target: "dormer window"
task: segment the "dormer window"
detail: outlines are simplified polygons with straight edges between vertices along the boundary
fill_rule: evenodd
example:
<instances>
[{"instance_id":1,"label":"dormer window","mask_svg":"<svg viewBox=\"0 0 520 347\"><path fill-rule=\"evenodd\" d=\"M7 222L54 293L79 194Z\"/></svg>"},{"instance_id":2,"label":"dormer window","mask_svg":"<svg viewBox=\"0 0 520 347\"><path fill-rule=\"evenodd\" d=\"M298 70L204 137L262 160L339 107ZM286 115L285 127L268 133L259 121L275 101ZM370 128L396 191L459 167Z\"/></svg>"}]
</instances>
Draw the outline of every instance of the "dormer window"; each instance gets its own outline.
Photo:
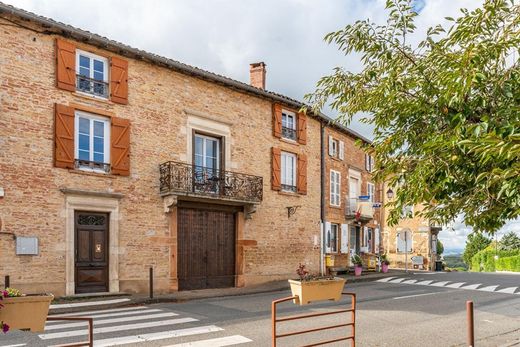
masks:
<instances>
[{"instance_id":1,"label":"dormer window","mask_svg":"<svg viewBox=\"0 0 520 347\"><path fill-rule=\"evenodd\" d=\"M103 98L108 98L109 94L108 87L108 60L105 58L91 53L79 50L76 50L76 89L77 91Z\"/></svg>"}]
</instances>

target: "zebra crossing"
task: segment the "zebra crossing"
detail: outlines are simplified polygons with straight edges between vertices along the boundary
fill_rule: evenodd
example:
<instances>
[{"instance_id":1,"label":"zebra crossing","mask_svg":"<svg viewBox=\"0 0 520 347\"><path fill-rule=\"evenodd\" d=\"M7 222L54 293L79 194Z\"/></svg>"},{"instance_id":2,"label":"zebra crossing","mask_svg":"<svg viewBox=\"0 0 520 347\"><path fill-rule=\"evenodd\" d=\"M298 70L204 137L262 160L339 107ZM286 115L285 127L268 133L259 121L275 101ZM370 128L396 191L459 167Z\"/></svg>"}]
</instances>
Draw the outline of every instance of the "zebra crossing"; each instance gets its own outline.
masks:
<instances>
[{"instance_id":1,"label":"zebra crossing","mask_svg":"<svg viewBox=\"0 0 520 347\"><path fill-rule=\"evenodd\" d=\"M184 343L171 344L172 340L163 342L170 347L205 346L229 346L253 342L249 338L239 335L221 336L224 329L215 325L205 325L196 318L184 317L178 313L148 306L131 307L73 313L53 316L52 317L93 317L94 346L98 347L113 346L141 343L145 345L153 341L158 341L175 338L186 338L198 335L201 339ZM44 333L38 334L38 346L56 346L84 341L88 339L88 323L75 321L47 321ZM215 337L210 335L221 332L219 336Z\"/></svg>"},{"instance_id":2,"label":"zebra crossing","mask_svg":"<svg viewBox=\"0 0 520 347\"><path fill-rule=\"evenodd\" d=\"M380 283L403 284L425 286L440 287L456 289L470 290L474 290L488 292L493 292L509 294L513 294L520 295L520 291L519 286L509 287L503 287L499 285L485 285L481 283L475 283L471 284L466 282L438 281L430 280L420 280L398 277L388 277L374 281Z\"/></svg>"}]
</instances>

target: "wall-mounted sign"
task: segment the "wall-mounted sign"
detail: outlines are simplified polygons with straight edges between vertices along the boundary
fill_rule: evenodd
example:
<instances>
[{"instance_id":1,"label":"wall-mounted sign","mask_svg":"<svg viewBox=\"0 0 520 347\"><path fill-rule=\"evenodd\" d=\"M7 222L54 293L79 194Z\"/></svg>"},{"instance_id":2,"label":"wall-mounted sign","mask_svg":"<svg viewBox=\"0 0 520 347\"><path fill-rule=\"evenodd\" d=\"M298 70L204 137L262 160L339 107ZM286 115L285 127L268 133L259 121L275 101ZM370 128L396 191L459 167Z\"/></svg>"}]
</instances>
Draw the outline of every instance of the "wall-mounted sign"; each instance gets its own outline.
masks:
<instances>
[{"instance_id":1,"label":"wall-mounted sign","mask_svg":"<svg viewBox=\"0 0 520 347\"><path fill-rule=\"evenodd\" d=\"M36 237L18 237L17 235L16 240L16 255L38 255L38 238Z\"/></svg>"}]
</instances>

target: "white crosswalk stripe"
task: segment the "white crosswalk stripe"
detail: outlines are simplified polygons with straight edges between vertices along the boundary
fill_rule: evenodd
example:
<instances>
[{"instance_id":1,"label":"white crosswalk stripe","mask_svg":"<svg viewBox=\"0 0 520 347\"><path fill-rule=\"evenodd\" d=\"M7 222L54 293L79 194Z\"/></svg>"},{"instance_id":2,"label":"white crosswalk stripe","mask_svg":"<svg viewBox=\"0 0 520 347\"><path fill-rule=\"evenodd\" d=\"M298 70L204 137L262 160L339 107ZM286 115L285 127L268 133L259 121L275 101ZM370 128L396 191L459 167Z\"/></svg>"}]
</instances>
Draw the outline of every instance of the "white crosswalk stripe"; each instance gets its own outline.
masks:
<instances>
[{"instance_id":1,"label":"white crosswalk stripe","mask_svg":"<svg viewBox=\"0 0 520 347\"><path fill-rule=\"evenodd\" d=\"M55 318L78 317L92 317L94 325L94 346L100 347L133 344L147 345L152 341L156 341L169 339L165 344L176 347L187 346L210 346L220 347L248 343L253 341L245 336L238 335L222 336L224 335L210 336L225 329L214 325L205 325L197 319L166 310L144 306L133 307L90 311L59 315L51 315ZM88 333L88 323L84 322L60 320L47 322L44 332L38 335L42 344L56 346L86 341ZM185 343L175 342L175 338L195 336L192 342Z\"/></svg>"},{"instance_id":2,"label":"white crosswalk stripe","mask_svg":"<svg viewBox=\"0 0 520 347\"><path fill-rule=\"evenodd\" d=\"M509 287L500 289L500 285L492 285L484 286L480 283L473 284L469 284L466 282L459 282L451 283L451 281L444 281L422 280L416 280L404 278L389 277L381 280L377 280L374 282L378 282L392 284L401 284L416 285L438 287L459 289L472 290L476 290L486 292L492 292L510 294L516 294L520 295L519 287Z\"/></svg>"}]
</instances>

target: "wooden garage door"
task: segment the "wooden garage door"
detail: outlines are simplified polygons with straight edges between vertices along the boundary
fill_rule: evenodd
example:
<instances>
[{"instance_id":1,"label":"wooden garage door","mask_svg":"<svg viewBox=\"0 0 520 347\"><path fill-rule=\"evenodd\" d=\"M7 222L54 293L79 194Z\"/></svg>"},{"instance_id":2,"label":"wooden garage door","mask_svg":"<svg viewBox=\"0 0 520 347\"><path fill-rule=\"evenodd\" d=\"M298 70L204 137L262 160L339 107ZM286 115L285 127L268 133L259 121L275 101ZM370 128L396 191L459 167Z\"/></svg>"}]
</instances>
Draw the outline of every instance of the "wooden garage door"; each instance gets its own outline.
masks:
<instances>
[{"instance_id":1,"label":"wooden garage door","mask_svg":"<svg viewBox=\"0 0 520 347\"><path fill-rule=\"evenodd\" d=\"M184 290L214 288L231 287L235 286L235 216L233 212L183 208L179 208L178 213L178 271L179 289Z\"/></svg>"}]
</instances>

